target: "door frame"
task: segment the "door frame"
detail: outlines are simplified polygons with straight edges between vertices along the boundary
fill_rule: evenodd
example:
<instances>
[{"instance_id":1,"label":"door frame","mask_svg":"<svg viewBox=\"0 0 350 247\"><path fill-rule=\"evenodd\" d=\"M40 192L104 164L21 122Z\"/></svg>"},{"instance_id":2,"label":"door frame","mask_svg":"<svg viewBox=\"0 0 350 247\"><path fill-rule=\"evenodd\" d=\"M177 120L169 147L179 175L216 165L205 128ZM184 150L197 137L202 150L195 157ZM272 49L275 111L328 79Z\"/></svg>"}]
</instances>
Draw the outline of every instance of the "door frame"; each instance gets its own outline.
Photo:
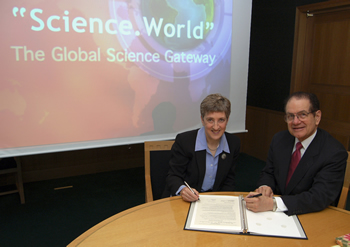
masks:
<instances>
[{"instance_id":1,"label":"door frame","mask_svg":"<svg viewBox=\"0 0 350 247\"><path fill-rule=\"evenodd\" d=\"M308 44L306 38L306 34L311 30L308 30L308 18L312 18L313 15L324 13L335 12L350 9L350 0L334 0L330 1L307 5L297 7L296 12L295 30L294 39L293 57L292 68L291 81L290 92L303 91L306 80L308 80L308 76L310 72L310 65L307 61L311 58L304 52L308 50Z\"/></svg>"}]
</instances>

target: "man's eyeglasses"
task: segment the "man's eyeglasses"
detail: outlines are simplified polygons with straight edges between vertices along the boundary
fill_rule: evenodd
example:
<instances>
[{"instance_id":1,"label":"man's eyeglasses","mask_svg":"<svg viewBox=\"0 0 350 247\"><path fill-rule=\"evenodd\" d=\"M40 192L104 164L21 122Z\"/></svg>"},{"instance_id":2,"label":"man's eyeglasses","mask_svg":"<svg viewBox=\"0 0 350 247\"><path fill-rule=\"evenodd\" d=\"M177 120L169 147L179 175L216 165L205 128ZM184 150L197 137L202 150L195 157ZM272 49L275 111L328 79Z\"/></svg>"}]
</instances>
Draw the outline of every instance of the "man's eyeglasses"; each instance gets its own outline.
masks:
<instances>
[{"instance_id":1,"label":"man's eyeglasses","mask_svg":"<svg viewBox=\"0 0 350 247\"><path fill-rule=\"evenodd\" d=\"M294 120L295 116L300 120L305 120L308 116L310 113L314 113L315 112L310 112L302 111L304 112L300 112L296 114L294 114L290 113L285 115L284 118L286 122L292 122Z\"/></svg>"}]
</instances>

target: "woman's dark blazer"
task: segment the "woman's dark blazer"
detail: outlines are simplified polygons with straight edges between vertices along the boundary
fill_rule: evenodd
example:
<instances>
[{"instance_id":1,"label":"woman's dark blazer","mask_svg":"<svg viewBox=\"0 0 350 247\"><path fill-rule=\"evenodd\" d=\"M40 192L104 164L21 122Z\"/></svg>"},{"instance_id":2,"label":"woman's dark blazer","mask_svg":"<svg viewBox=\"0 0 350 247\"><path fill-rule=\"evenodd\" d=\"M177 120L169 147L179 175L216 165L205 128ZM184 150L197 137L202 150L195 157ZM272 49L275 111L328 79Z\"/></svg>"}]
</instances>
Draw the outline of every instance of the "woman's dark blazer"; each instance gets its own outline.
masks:
<instances>
[{"instance_id":1,"label":"woman's dark blazer","mask_svg":"<svg viewBox=\"0 0 350 247\"><path fill-rule=\"evenodd\" d=\"M178 134L177 136L171 150L172 156L169 163L170 167L166 181L167 187L163 195L165 197L175 194L181 185L184 185L184 181L185 181L199 192L201 191L206 169L206 150L195 151L195 145L198 129ZM230 153L223 152L219 155L219 159L216 177L213 187L213 191L233 191L235 183L235 169L240 150L240 139L233 134L225 132L225 134L229 147Z\"/></svg>"}]
</instances>

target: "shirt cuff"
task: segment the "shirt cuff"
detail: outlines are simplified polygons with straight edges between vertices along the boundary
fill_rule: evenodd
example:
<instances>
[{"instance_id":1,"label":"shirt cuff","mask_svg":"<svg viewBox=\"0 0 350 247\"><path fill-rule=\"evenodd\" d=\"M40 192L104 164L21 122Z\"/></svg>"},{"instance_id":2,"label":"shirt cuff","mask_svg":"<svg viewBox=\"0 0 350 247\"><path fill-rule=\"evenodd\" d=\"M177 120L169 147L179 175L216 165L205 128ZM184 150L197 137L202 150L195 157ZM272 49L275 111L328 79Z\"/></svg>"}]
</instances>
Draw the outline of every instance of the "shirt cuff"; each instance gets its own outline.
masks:
<instances>
[{"instance_id":1,"label":"shirt cuff","mask_svg":"<svg viewBox=\"0 0 350 247\"><path fill-rule=\"evenodd\" d=\"M275 210L281 212L288 211L288 209L284 203L282 199L283 198L277 197L275 197L277 206L277 210Z\"/></svg>"},{"instance_id":2,"label":"shirt cuff","mask_svg":"<svg viewBox=\"0 0 350 247\"><path fill-rule=\"evenodd\" d=\"M181 190L185 187L187 187L185 185L181 185L175 194L178 196L180 195Z\"/></svg>"}]
</instances>

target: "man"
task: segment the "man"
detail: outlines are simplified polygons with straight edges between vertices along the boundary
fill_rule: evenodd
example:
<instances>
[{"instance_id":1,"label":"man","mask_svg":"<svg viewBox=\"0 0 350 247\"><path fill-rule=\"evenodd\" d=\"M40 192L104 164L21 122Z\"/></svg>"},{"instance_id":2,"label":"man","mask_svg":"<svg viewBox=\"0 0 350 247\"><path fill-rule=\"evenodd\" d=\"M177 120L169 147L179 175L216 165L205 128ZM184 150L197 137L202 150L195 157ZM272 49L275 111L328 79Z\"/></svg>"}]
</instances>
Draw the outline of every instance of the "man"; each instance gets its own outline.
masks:
<instances>
[{"instance_id":1,"label":"man","mask_svg":"<svg viewBox=\"0 0 350 247\"><path fill-rule=\"evenodd\" d=\"M347 152L342 145L327 132L318 128L321 118L321 111L319 108L319 101L313 93L297 92L289 96L286 101L285 108L285 120L288 126L288 131L283 131L276 134L271 143L266 166L262 171L256 192L251 193L245 198L248 209L256 212L272 210L273 211L285 211L288 215L309 213L310 212L320 211L330 205L335 205L339 197L343 182L347 158ZM290 164L293 156L299 156L300 161L295 162L295 166ZM252 198L251 196L260 192L262 196ZM282 196L274 198L274 193Z\"/></svg>"}]
</instances>

